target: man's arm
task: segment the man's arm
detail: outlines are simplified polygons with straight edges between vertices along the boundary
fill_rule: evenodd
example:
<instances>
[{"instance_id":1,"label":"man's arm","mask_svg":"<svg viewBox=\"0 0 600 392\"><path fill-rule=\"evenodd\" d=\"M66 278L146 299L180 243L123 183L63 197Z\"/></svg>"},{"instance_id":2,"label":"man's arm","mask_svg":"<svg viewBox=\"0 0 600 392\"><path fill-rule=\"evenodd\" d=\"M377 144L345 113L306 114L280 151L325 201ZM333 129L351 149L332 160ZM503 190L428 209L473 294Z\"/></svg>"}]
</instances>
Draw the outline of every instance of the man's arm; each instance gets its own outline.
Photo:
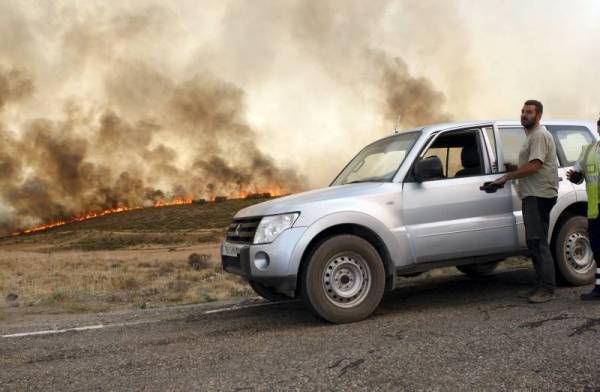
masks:
<instances>
[{"instance_id":1,"label":"man's arm","mask_svg":"<svg viewBox=\"0 0 600 392\"><path fill-rule=\"evenodd\" d=\"M527 177L538 172L542 166L548 154L549 149L548 142L542 132L536 132L528 138L529 150L528 163L520 167L516 170L508 173L494 182L499 185L504 185L507 181Z\"/></svg>"},{"instance_id":2,"label":"man's arm","mask_svg":"<svg viewBox=\"0 0 600 392\"><path fill-rule=\"evenodd\" d=\"M534 159L516 170L508 173L503 176L495 181L493 182L499 185L504 185L508 181L523 178L529 176L538 172L542 165L541 161L537 159Z\"/></svg>"}]
</instances>

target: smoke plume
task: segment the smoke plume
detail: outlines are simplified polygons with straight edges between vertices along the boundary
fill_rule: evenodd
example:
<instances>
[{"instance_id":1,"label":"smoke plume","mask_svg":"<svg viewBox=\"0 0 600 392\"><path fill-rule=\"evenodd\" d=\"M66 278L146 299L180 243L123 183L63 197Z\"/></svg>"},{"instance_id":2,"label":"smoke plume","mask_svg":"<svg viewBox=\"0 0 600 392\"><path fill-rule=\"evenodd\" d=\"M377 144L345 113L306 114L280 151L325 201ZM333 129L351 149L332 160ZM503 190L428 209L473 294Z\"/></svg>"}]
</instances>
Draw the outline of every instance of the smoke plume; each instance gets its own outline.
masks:
<instances>
[{"instance_id":1,"label":"smoke plume","mask_svg":"<svg viewBox=\"0 0 600 392\"><path fill-rule=\"evenodd\" d=\"M174 83L161 93L166 96L162 106L155 107L156 112L132 123L118 114L118 107L80 116L78 108L70 106L59 121L37 118L24 122L15 136L3 129L0 134L0 168L2 172L0 196L13 212L1 222L4 229L14 229L29 224L64 219L90 211L148 206L175 198L213 198L218 195L238 197L251 192L295 192L305 187L305 179L293 170L281 168L255 145L256 132L244 119L244 93L239 89L212 76L202 75L178 84ZM34 91L21 72L9 71L0 75L3 86L2 102L9 106ZM161 144L163 138L181 140L187 144L186 149L194 152L188 164L179 162L178 149Z\"/></svg>"},{"instance_id":2,"label":"smoke plume","mask_svg":"<svg viewBox=\"0 0 600 392\"><path fill-rule=\"evenodd\" d=\"M261 143L267 133L249 121L248 105L263 80L269 78L269 58L287 44L307 63L316 64L317 72L348 88L348 94L365 95L373 102L385 123L394 124L398 117L405 126L448 120L451 116L444 111L445 97L427 78L413 76L404 60L372 45L372 29L388 7L387 1L376 2L368 7L355 4L340 14L334 1L292 1L249 4L233 2L216 14L208 13L207 20L221 20L224 26L218 38L196 45L181 39L190 29L182 19L185 10L150 4L144 9L128 3L113 9L97 2L78 5L43 3L29 8L18 2L0 5L0 34L13 40L11 45L0 44L0 235L25 227L107 209L149 206L176 198L210 199L220 195L234 197L255 192L289 193L307 189L311 174L275 159ZM37 14L47 15L47 23L40 23ZM262 20L265 9L272 18ZM289 154L294 155L294 145L289 145ZM294 133L293 128L279 131ZM291 74L276 77L293 78Z\"/></svg>"}]
</instances>

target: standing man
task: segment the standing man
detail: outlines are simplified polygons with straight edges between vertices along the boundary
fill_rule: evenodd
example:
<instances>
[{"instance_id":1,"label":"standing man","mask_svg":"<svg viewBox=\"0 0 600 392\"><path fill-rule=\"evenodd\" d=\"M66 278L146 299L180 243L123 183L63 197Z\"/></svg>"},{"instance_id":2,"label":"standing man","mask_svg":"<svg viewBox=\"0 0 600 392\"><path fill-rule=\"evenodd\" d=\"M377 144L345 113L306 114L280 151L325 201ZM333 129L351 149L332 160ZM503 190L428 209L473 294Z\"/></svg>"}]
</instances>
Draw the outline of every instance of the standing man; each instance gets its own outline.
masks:
<instances>
[{"instance_id":1,"label":"standing man","mask_svg":"<svg viewBox=\"0 0 600 392\"><path fill-rule=\"evenodd\" d=\"M588 232L593 254L596 262L595 288L589 293L580 295L582 300L600 300L600 216L599 212L600 208L600 202L599 198L600 188L600 142L595 142L584 147L582 153L573 170L567 171L567 177L572 183L581 184L585 178L588 203L588 208L587 212L588 220ZM600 118L597 123L597 130L600 135Z\"/></svg>"},{"instance_id":2,"label":"standing man","mask_svg":"<svg viewBox=\"0 0 600 392\"><path fill-rule=\"evenodd\" d=\"M521 123L525 129L526 139L519 153L519 167L514 171L507 174L494 182L499 185L504 185L507 181L518 179L519 195L522 201L522 211L526 234L527 246L531 253L534 266L538 280L536 287L526 295L530 303L542 303L554 299L555 283L555 264L549 247L548 234L549 228L550 212L556 202L558 194L558 167L556 147L552 136L545 127L540 126L543 110L543 104L536 100L529 100L524 103L521 113Z\"/></svg>"}]
</instances>

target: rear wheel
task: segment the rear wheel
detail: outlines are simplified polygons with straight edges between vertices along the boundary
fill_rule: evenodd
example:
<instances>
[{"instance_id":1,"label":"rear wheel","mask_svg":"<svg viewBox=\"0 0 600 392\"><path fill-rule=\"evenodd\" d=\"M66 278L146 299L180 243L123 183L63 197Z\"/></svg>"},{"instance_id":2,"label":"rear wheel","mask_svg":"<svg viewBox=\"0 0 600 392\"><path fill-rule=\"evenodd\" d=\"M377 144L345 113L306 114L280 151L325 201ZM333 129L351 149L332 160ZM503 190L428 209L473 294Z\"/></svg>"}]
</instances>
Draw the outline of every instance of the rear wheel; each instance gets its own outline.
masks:
<instances>
[{"instance_id":1,"label":"rear wheel","mask_svg":"<svg viewBox=\"0 0 600 392\"><path fill-rule=\"evenodd\" d=\"M249 284L256 293L260 296L270 301L277 301L286 300L290 298L288 297L273 290L273 289L263 285L260 283L253 281L249 281Z\"/></svg>"},{"instance_id":2,"label":"rear wheel","mask_svg":"<svg viewBox=\"0 0 600 392\"><path fill-rule=\"evenodd\" d=\"M571 285L579 286L588 284L593 282L596 268L587 229L588 225L587 218L580 216L572 216L562 222L553 245L554 256L558 272L563 281Z\"/></svg>"},{"instance_id":3,"label":"rear wheel","mask_svg":"<svg viewBox=\"0 0 600 392\"><path fill-rule=\"evenodd\" d=\"M455 266L459 271L471 277L480 277L485 276L491 274L497 267L500 261L494 261L492 262L482 263L465 265Z\"/></svg>"},{"instance_id":4,"label":"rear wheel","mask_svg":"<svg viewBox=\"0 0 600 392\"><path fill-rule=\"evenodd\" d=\"M369 317L379 304L383 296L385 285L385 271L382 259L374 247L364 239L353 235L340 235L326 239L313 253L302 272L301 295L303 300L309 309L318 316L330 322L337 323L345 323L358 321Z\"/></svg>"}]
</instances>

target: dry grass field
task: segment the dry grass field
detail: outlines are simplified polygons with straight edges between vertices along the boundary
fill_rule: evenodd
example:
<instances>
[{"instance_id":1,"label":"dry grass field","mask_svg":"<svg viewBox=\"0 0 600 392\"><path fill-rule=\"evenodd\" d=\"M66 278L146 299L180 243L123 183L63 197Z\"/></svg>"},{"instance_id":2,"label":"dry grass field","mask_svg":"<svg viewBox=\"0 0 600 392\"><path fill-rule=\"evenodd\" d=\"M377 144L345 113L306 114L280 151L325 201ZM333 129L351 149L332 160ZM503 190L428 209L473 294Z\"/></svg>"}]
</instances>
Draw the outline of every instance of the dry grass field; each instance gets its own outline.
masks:
<instances>
[{"instance_id":1,"label":"dry grass field","mask_svg":"<svg viewBox=\"0 0 600 392\"><path fill-rule=\"evenodd\" d=\"M46 312L73 312L100 311L122 307L147 307L168 304L184 304L205 302L240 296L254 295L252 291L241 279L222 271L219 258L219 244L232 217L240 208L265 200L231 200L219 203L194 204L137 210L109 215L51 229L47 231L0 239L0 319L14 313L22 314ZM200 262L193 267L187 261L193 253Z\"/></svg>"}]
</instances>

